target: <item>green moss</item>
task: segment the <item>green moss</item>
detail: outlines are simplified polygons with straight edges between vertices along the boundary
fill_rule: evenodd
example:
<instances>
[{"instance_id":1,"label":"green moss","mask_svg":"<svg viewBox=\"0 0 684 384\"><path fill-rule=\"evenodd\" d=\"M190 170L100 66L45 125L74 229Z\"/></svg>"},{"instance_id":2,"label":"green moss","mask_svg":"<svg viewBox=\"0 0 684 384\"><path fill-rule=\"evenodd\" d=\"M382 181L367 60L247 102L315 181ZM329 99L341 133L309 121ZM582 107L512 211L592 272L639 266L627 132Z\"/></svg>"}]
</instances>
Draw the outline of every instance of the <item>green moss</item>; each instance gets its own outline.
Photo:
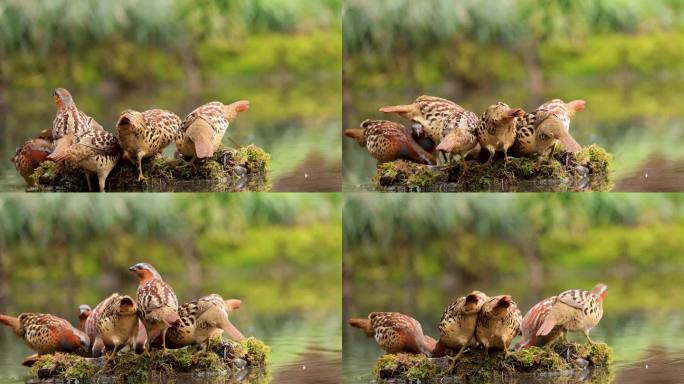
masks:
<instances>
[{"instance_id":1,"label":"green moss","mask_svg":"<svg viewBox=\"0 0 684 384\"><path fill-rule=\"evenodd\" d=\"M374 376L379 379L400 378L412 380L419 379L423 380L443 376L455 377L460 382L488 382L494 377L512 378L521 375L542 373L562 377L581 371L586 365L597 368L598 375L602 377L611 377L608 368L612 361L612 349L605 344L601 343L592 345L573 343L555 343L554 345L541 348L534 347L513 352L507 355L500 352L487 353L481 349L474 349L464 354L452 365L453 360L449 357L433 359L420 355L409 354L385 355L378 359L373 369Z\"/></svg>"},{"instance_id":2,"label":"green moss","mask_svg":"<svg viewBox=\"0 0 684 384\"><path fill-rule=\"evenodd\" d=\"M244 356L247 362L256 365L260 365L267 364L269 360L271 349L260 340L251 337L239 343L245 348L246 352Z\"/></svg>"},{"instance_id":3,"label":"green moss","mask_svg":"<svg viewBox=\"0 0 684 384\"><path fill-rule=\"evenodd\" d=\"M433 377L437 374L437 366L424 355L399 353L401 354L391 354L382 356L376 363L373 369L374 376L381 379L400 376L412 380L422 380Z\"/></svg>"},{"instance_id":4,"label":"green moss","mask_svg":"<svg viewBox=\"0 0 684 384\"><path fill-rule=\"evenodd\" d=\"M509 158L508 162L498 157L488 164L483 164L477 161L468 161L466 168L461 161L445 166L430 166L399 160L379 165L373 178L373 182L383 189L420 190L443 190L470 191L493 190L516 190L521 183L533 183L533 190L572 190L589 189L597 191L612 189L612 181L610 175L612 168L612 156L603 149L595 145L591 145L574 154L557 148L552 157L544 156Z\"/></svg>"},{"instance_id":5,"label":"green moss","mask_svg":"<svg viewBox=\"0 0 684 384\"><path fill-rule=\"evenodd\" d=\"M44 355L40 356L31 369L32 374L39 377L54 376L58 376L68 380L77 380L91 377L97 372L92 364L88 363L86 359L82 357L63 353L56 353L53 355Z\"/></svg>"},{"instance_id":6,"label":"green moss","mask_svg":"<svg viewBox=\"0 0 684 384\"><path fill-rule=\"evenodd\" d=\"M249 173L260 173L268 171L272 157L262 149L252 144L246 146L236 149L228 150L226 154L233 163L233 165L239 165L245 167Z\"/></svg>"}]
</instances>

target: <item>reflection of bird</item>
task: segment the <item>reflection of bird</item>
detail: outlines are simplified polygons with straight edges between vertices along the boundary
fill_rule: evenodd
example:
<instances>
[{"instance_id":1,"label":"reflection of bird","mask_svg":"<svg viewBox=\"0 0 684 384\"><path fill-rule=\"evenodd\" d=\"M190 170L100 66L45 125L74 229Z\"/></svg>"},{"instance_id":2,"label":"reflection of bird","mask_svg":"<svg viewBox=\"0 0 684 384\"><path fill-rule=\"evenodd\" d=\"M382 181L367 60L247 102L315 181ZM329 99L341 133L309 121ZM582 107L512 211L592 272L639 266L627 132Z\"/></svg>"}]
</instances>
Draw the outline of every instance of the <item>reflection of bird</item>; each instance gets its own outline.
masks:
<instances>
[{"instance_id":1,"label":"reflection of bird","mask_svg":"<svg viewBox=\"0 0 684 384\"><path fill-rule=\"evenodd\" d=\"M518 119L524 115L524 111L520 108L512 109L506 103L499 102L496 104L489 106L483 114L481 120L477 133L478 138L481 148L486 149L489 153L489 157L487 163L491 162L494 155L497 150L503 151L506 163L508 160L508 149L515 143Z\"/></svg>"},{"instance_id":2,"label":"reflection of bird","mask_svg":"<svg viewBox=\"0 0 684 384\"><path fill-rule=\"evenodd\" d=\"M38 168L43 161L45 161L54 148L52 141L51 131L45 129L36 137L28 140L17 149L11 160L14 164L17 170L25 181L28 186L34 186L34 181L31 176L32 176L36 168Z\"/></svg>"},{"instance_id":3,"label":"reflection of bird","mask_svg":"<svg viewBox=\"0 0 684 384\"><path fill-rule=\"evenodd\" d=\"M115 356L119 349L127 346L134 351L138 328L137 303L129 296L114 293L97 305L93 310L91 315L86 321L86 332L92 344L92 353L93 357L100 357L105 350L111 350L111 357Z\"/></svg>"},{"instance_id":4,"label":"reflection of bird","mask_svg":"<svg viewBox=\"0 0 684 384\"><path fill-rule=\"evenodd\" d=\"M474 341L476 323L478 314L484 303L488 299L487 295L479 291L474 291L466 296L461 297L449 305L443 313L439 326L440 334L440 338L434 350L434 357L444 356L446 348L454 349L458 349L459 351L456 357L458 358L464 349Z\"/></svg>"},{"instance_id":5,"label":"reflection of bird","mask_svg":"<svg viewBox=\"0 0 684 384\"><path fill-rule=\"evenodd\" d=\"M349 325L363 330L368 337L373 337L383 350L390 354L402 352L431 354L435 347L436 341L429 336L423 334L421 324L415 319L409 316L395 312L371 312L367 319L353 318L348 321Z\"/></svg>"},{"instance_id":6,"label":"reflection of bird","mask_svg":"<svg viewBox=\"0 0 684 384\"><path fill-rule=\"evenodd\" d=\"M4 315L0 315L0 323L10 326L14 331L16 335L24 340L30 348L41 354L45 354L57 352L68 352L82 354L86 354L89 349L90 344L86 335L74 327L66 320L50 314L21 313L18 318Z\"/></svg>"},{"instance_id":7,"label":"reflection of bird","mask_svg":"<svg viewBox=\"0 0 684 384\"><path fill-rule=\"evenodd\" d=\"M240 331L230 322L229 317L230 312L240 307L242 301L235 299L225 300L220 296L216 294L211 294L185 304L181 305L178 312L181 318L180 322L170 328L167 333L167 347L172 348L180 348L188 345L199 344L207 344L212 337L219 335L224 331L232 338L236 340L241 340L245 338ZM159 338L151 342L156 346L162 342Z\"/></svg>"},{"instance_id":8,"label":"reflection of bird","mask_svg":"<svg viewBox=\"0 0 684 384\"><path fill-rule=\"evenodd\" d=\"M535 336L541 336L548 337L560 331L555 329L559 327L564 331L580 332L586 337L590 344L594 344L589 335L590 330L598 324L603 314L602 302L607 292L607 286L604 284L598 284L593 288L591 292L577 289L565 291L555 297L541 325L537 331Z\"/></svg>"},{"instance_id":9,"label":"reflection of bird","mask_svg":"<svg viewBox=\"0 0 684 384\"><path fill-rule=\"evenodd\" d=\"M216 101L208 103L199 107L190 113L182 123L180 132L176 139L176 145L179 153L183 155L201 159L211 157L215 151L219 148L222 139L230 123L235 120L239 113L246 111L249 107L249 102L245 100L241 100L228 105L225 105L220 102Z\"/></svg>"},{"instance_id":10,"label":"reflection of bird","mask_svg":"<svg viewBox=\"0 0 684 384\"><path fill-rule=\"evenodd\" d=\"M166 350L165 341L165 336L168 328L178 323L180 320L178 313L178 303L176 295L171 286L164 282L161 276L154 267L147 263L139 263L130 267L129 270L135 272L138 276L140 280L137 292L137 300L139 307L140 318L145 326L148 340L152 340L161 335L162 341L162 348Z\"/></svg>"},{"instance_id":11,"label":"reflection of bird","mask_svg":"<svg viewBox=\"0 0 684 384\"><path fill-rule=\"evenodd\" d=\"M77 327L77 329L82 330L80 331L85 331L85 325L87 318L91 315L92 311L91 307L89 305L85 304L81 304L79 307L79 323Z\"/></svg>"},{"instance_id":12,"label":"reflection of bird","mask_svg":"<svg viewBox=\"0 0 684 384\"><path fill-rule=\"evenodd\" d=\"M476 114L449 100L437 97L424 95L418 97L412 104L383 107L379 110L386 113L396 113L403 117L421 125L430 139L437 145L436 149L451 154L459 154L464 164L466 156L478 152L477 129L479 120Z\"/></svg>"},{"instance_id":13,"label":"reflection of bird","mask_svg":"<svg viewBox=\"0 0 684 384\"><path fill-rule=\"evenodd\" d=\"M137 161L138 173L139 171L138 181L144 180L141 162L143 158L153 156L159 153L172 142L178 136L182 122L178 116L169 111L158 109L154 109L141 112L133 110L126 110L120 116L117 122L118 139L121 146L128 159L133 162Z\"/></svg>"},{"instance_id":14,"label":"reflection of bird","mask_svg":"<svg viewBox=\"0 0 684 384\"><path fill-rule=\"evenodd\" d=\"M366 148L373 158L375 158L379 163L383 163L403 158L422 164L434 164L434 157L423 149L413 138L410 131L401 124L384 120L367 120L362 121L361 128L354 128L346 129L344 133L346 136L354 139L362 146Z\"/></svg>"},{"instance_id":15,"label":"reflection of bird","mask_svg":"<svg viewBox=\"0 0 684 384\"><path fill-rule=\"evenodd\" d=\"M581 150L581 146L574 139L569 132L570 120L576 112L583 110L586 104L584 100L576 100L566 103L558 99L554 99L542 105L531 113L527 113L520 119L518 124L516 141L513 147L513 151L518 155L528 156L535 154L542 154L549 150L551 156L556 143L560 141L568 152L577 152Z\"/></svg>"},{"instance_id":16,"label":"reflection of bird","mask_svg":"<svg viewBox=\"0 0 684 384\"><path fill-rule=\"evenodd\" d=\"M118 141L115 136L105 130L92 118L86 115L77 108L69 92L59 87L53 94L57 108L57 113L53 123L52 136L55 141L54 150L47 158L56 161L69 161L86 170L97 174L100 191L104 191L106 178L121 157L121 151Z\"/></svg>"},{"instance_id":17,"label":"reflection of bird","mask_svg":"<svg viewBox=\"0 0 684 384\"><path fill-rule=\"evenodd\" d=\"M520 312L516 304L509 295L500 295L488 299L482 307L478 315L475 333L477 341L482 344L487 352L491 349L502 350L507 354L511 342L518 333L520 324L522 319Z\"/></svg>"}]
</instances>

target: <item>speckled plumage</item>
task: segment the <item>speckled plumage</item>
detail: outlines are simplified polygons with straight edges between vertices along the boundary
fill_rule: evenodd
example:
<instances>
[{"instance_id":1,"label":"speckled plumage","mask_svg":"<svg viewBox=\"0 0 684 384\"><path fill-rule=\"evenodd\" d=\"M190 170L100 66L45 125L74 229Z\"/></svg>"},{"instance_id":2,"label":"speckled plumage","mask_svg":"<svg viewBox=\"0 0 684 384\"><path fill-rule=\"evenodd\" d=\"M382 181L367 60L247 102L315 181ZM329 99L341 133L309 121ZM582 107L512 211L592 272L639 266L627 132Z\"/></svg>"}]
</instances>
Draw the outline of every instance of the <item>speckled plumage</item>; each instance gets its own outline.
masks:
<instances>
[{"instance_id":1,"label":"speckled plumage","mask_svg":"<svg viewBox=\"0 0 684 384\"><path fill-rule=\"evenodd\" d=\"M231 311L239 308L241 301L233 299L231 300L225 300L219 295L215 294L211 294L181 305L178 312L180 317L180 322L169 328L166 336L167 347L172 348L180 348L188 345L201 344L208 342L210 338L219 335L224 331L233 339L240 340L245 337L233 326L229 319L229 315ZM153 341L153 345L160 345L162 341L158 339Z\"/></svg>"},{"instance_id":2,"label":"speckled plumage","mask_svg":"<svg viewBox=\"0 0 684 384\"><path fill-rule=\"evenodd\" d=\"M484 303L488 299L487 295L479 291L473 291L467 295L459 298L449 305L444 311L439 324L440 337L435 348L435 357L443 356L445 348L460 350L460 351L474 341L475 330L478 314Z\"/></svg>"},{"instance_id":3,"label":"speckled plumage","mask_svg":"<svg viewBox=\"0 0 684 384\"><path fill-rule=\"evenodd\" d=\"M4 315L0 315L0 323L10 326L18 337L22 338L30 348L41 354L45 354L57 352L68 352L80 354L86 354L89 348L89 342L87 336L81 331L72 326L68 321L59 317L49 314L27 313L21 313L18 318Z\"/></svg>"},{"instance_id":4,"label":"speckled plumage","mask_svg":"<svg viewBox=\"0 0 684 384\"><path fill-rule=\"evenodd\" d=\"M194 158L207 158L212 156L215 151L219 148L223 137L228 128L230 123L236 118L239 113L246 111L249 107L249 101L242 100L237 102L227 105L217 101L210 102L199 107L186 116L182 123L180 131L176 138L176 145L177 149L180 154Z\"/></svg>"},{"instance_id":5,"label":"speckled plumage","mask_svg":"<svg viewBox=\"0 0 684 384\"><path fill-rule=\"evenodd\" d=\"M154 156L159 153L171 143L179 136L182 122L180 118L172 112L166 110L156 109L153 109L141 112L133 110L126 110L120 116L117 122L117 127L118 139L122 149L130 161L137 165L139 173L138 181L144 180L141 163L143 158Z\"/></svg>"},{"instance_id":6,"label":"speckled plumage","mask_svg":"<svg viewBox=\"0 0 684 384\"><path fill-rule=\"evenodd\" d=\"M536 333L537 336L547 336L553 332L557 327L561 327L564 331L581 332L591 344L593 342L588 335L592 328L596 326L601 319L603 314L602 302L607 290L607 286L603 284L598 284L591 292L578 289L568 290L561 293L555 297L546 317Z\"/></svg>"},{"instance_id":7,"label":"speckled plumage","mask_svg":"<svg viewBox=\"0 0 684 384\"><path fill-rule=\"evenodd\" d=\"M368 119L363 121L360 128L353 128L345 130L345 135L356 140L359 144L367 149L370 155L380 163L384 163L398 159L405 159L424 164L434 164L434 158L431 154L427 152L413 139L411 131L406 127L398 123L385 120L372 120Z\"/></svg>"},{"instance_id":8,"label":"speckled plumage","mask_svg":"<svg viewBox=\"0 0 684 384\"><path fill-rule=\"evenodd\" d=\"M91 342L93 357L98 357L106 350L112 351L112 355L125 346L129 346L130 350L135 350L138 327L137 303L130 296L114 293L101 302L93 309L91 314L87 319L85 325L85 330Z\"/></svg>"},{"instance_id":9,"label":"speckled plumage","mask_svg":"<svg viewBox=\"0 0 684 384\"><path fill-rule=\"evenodd\" d=\"M490 153L487 163L491 161L496 151L503 151L505 159L508 162L508 149L514 145L516 139L518 122L520 118L524 115L524 111L518 108L514 109L510 108L507 104L500 102L490 106L486 109L481 118L477 133L478 141L482 149L486 150Z\"/></svg>"},{"instance_id":10,"label":"speckled plumage","mask_svg":"<svg viewBox=\"0 0 684 384\"><path fill-rule=\"evenodd\" d=\"M521 314L515 302L507 295L502 295L489 298L482 307L478 315L475 332L476 340L488 351L492 349L497 350L501 350L507 353L511 342L518 333L522 318Z\"/></svg>"},{"instance_id":11,"label":"speckled plumage","mask_svg":"<svg viewBox=\"0 0 684 384\"><path fill-rule=\"evenodd\" d=\"M569 132L570 120L575 113L584 109L586 103L582 100L576 100L566 103L559 99L554 99L542 105L533 112L527 113L521 118L517 120L517 132L515 144L512 149L516 155L528 156L536 154L542 154L548 151L553 151L553 148L559 140L569 152L576 152L581 150L581 146L576 142Z\"/></svg>"},{"instance_id":12,"label":"speckled plumage","mask_svg":"<svg viewBox=\"0 0 684 384\"><path fill-rule=\"evenodd\" d=\"M423 334L422 326L417 320L407 315L396 312L371 312L367 319L350 319L349 324L354 327L362 329L368 337L373 337L380 347L388 353L423 353L430 356L437 342L429 336Z\"/></svg>"},{"instance_id":13,"label":"speckled plumage","mask_svg":"<svg viewBox=\"0 0 684 384\"><path fill-rule=\"evenodd\" d=\"M17 170L25 181L28 186L34 186L34 181L31 177L37 167L38 168L42 162L46 160L49 155L54 149L52 138L51 130L44 130L36 137L28 140L16 149L15 153L11 160Z\"/></svg>"}]
</instances>

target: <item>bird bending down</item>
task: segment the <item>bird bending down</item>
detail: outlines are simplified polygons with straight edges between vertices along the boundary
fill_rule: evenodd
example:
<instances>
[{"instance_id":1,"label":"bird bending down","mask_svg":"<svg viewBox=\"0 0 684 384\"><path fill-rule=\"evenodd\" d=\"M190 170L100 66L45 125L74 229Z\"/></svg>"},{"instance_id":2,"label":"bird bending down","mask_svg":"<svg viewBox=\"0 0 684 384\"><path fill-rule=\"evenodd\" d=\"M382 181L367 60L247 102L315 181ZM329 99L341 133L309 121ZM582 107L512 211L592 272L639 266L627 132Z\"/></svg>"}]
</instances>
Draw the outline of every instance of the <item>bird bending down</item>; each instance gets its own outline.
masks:
<instances>
[{"instance_id":1,"label":"bird bending down","mask_svg":"<svg viewBox=\"0 0 684 384\"><path fill-rule=\"evenodd\" d=\"M89 341L85 333L72 326L68 321L59 317L49 314L27 313L22 313L18 317L14 317L5 315L0 315L0 323L10 327L18 337L23 339L29 347L40 354L48 354L56 352L61 352L74 353L82 355L86 355L90 347Z\"/></svg>"},{"instance_id":2,"label":"bird bending down","mask_svg":"<svg viewBox=\"0 0 684 384\"><path fill-rule=\"evenodd\" d=\"M507 356L509 353L508 349L513 338L518 334L519 328L522 318L519 310L516 304L509 295L500 295L488 299L483 305L478 315L476 326L476 340L483 345L487 353L491 349L502 350Z\"/></svg>"},{"instance_id":3,"label":"bird bending down","mask_svg":"<svg viewBox=\"0 0 684 384\"><path fill-rule=\"evenodd\" d=\"M395 312L371 312L367 319L353 318L348 320L349 325L363 330L368 337L372 337L385 352L390 354L403 353L407 353L424 354L430 357L436 345L435 340L429 336L423 334L422 326L417 320L407 315Z\"/></svg>"},{"instance_id":4,"label":"bird bending down","mask_svg":"<svg viewBox=\"0 0 684 384\"><path fill-rule=\"evenodd\" d=\"M542 105L533 112L524 114L518 121L516 141L512 149L516 155L529 156L535 154L549 153L550 158L553 154L555 144L560 141L568 152L578 152L582 148L572 136L569 131L571 118L579 111L583 110L586 104L585 100L576 100L566 103L559 99L554 99Z\"/></svg>"},{"instance_id":5,"label":"bird bending down","mask_svg":"<svg viewBox=\"0 0 684 384\"><path fill-rule=\"evenodd\" d=\"M361 124L361 128L351 128L344 131L345 136L355 139L361 146L366 148L371 156L377 160L379 164L392 161L399 159L407 159L422 164L434 164L435 160L433 156L422 148L414 139L409 129L398 123L384 120L374 120L366 119Z\"/></svg>"},{"instance_id":6,"label":"bird bending down","mask_svg":"<svg viewBox=\"0 0 684 384\"><path fill-rule=\"evenodd\" d=\"M184 156L192 157L192 162L197 158L199 159L210 158L220 146L223 137L230 123L236 119L239 113L246 112L249 108L249 101L245 100L241 100L228 105L216 101L200 106L189 114L182 123L180 131L176 138L176 144L178 152Z\"/></svg>"},{"instance_id":7,"label":"bird bending down","mask_svg":"<svg viewBox=\"0 0 684 384\"><path fill-rule=\"evenodd\" d=\"M563 292L556 296L548 311L548 313L536 333L536 337L553 335L554 332L560 332L555 328L559 327L562 331L581 332L586 338L590 344L594 344L589 335L590 330L597 325L601 319L603 314L603 308L602 304L607 291L607 286L604 284L598 284L590 292L578 289L568 290Z\"/></svg>"},{"instance_id":8,"label":"bird bending down","mask_svg":"<svg viewBox=\"0 0 684 384\"><path fill-rule=\"evenodd\" d=\"M112 351L106 360L109 360L115 356L119 349L128 346L131 351L135 351L139 320L138 319L138 305L130 296L114 293L98 304L93 310L91 315L86 321L85 328L92 345L92 357L100 357L107 350Z\"/></svg>"},{"instance_id":9,"label":"bird bending down","mask_svg":"<svg viewBox=\"0 0 684 384\"><path fill-rule=\"evenodd\" d=\"M503 151L505 160L508 163L508 149L514 145L516 138L518 121L524 114L524 110L518 108L512 109L506 103L499 102L496 104L489 106L483 114L480 123L477 133L479 143L481 147L489 152L489 156L486 164L491 162L497 150Z\"/></svg>"},{"instance_id":10,"label":"bird bending down","mask_svg":"<svg viewBox=\"0 0 684 384\"><path fill-rule=\"evenodd\" d=\"M455 360L459 358L465 348L474 342L475 334L475 330L478 314L484 303L488 299L487 295L479 291L473 291L467 295L459 298L448 306L443 313L442 317L439 324L440 336L433 353L433 357L440 357L444 356L447 348L451 349L458 350Z\"/></svg>"},{"instance_id":11,"label":"bird bending down","mask_svg":"<svg viewBox=\"0 0 684 384\"><path fill-rule=\"evenodd\" d=\"M175 293L171 286L164 282L161 276L154 267L147 263L139 263L130 267L129 270L135 272L139 279L139 285L137 291L138 312L139 316L143 323L149 340L152 340L161 335L162 343L162 350L166 350L165 336L168 328L180 322L180 317L177 312L178 310L178 301ZM145 351L149 352L149 342L146 346Z\"/></svg>"}]
</instances>

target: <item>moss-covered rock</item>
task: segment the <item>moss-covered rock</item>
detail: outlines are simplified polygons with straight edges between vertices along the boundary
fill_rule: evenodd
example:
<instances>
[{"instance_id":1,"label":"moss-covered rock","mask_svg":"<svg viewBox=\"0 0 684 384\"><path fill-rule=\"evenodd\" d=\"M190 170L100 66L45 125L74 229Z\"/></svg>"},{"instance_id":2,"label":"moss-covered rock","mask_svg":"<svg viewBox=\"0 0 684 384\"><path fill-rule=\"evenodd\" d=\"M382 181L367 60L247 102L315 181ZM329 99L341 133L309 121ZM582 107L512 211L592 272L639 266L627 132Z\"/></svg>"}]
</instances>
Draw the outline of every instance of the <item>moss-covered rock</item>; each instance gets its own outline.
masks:
<instances>
[{"instance_id":1,"label":"moss-covered rock","mask_svg":"<svg viewBox=\"0 0 684 384\"><path fill-rule=\"evenodd\" d=\"M585 190L602 191L611 189L612 156L603 149L595 145L590 145L576 154L557 149L552 157L545 156L510 158L508 162L498 157L487 165L475 160L469 160L466 165L459 161L449 165L439 166L424 165L401 160L380 164L373 178L374 182L380 190L421 191L480 191L484 190L511 191L520 189L535 191L554 191Z\"/></svg>"},{"instance_id":2,"label":"moss-covered rock","mask_svg":"<svg viewBox=\"0 0 684 384\"><path fill-rule=\"evenodd\" d=\"M138 355L132 352L122 352L108 360L106 357L98 358L87 358L71 354L59 353L40 356L31 368L31 373L34 377L33 382L56 379L75 380L130 382L145 382L161 377L173 377L183 374L191 374L195 376L239 379L249 378L249 382L261 382L261 378L267 377L266 368L271 350L261 341L254 338L249 338L240 342L228 340L212 340L207 351L192 347L166 351L154 350L147 354Z\"/></svg>"},{"instance_id":3,"label":"moss-covered rock","mask_svg":"<svg viewBox=\"0 0 684 384\"><path fill-rule=\"evenodd\" d=\"M216 152L212 158L191 164L185 159L159 156L143 160L142 165L145 181L137 182L138 174L137 167L129 161L121 159L107 178L106 187L108 191L236 191L240 190L265 191L271 189L268 174L271 156L262 149L253 144L235 149L222 148ZM90 188L85 171L67 162L57 164L51 161L44 161L34 172L32 177L36 185L29 190L36 191L97 191L97 179L95 175L90 175Z\"/></svg>"},{"instance_id":4,"label":"moss-covered rock","mask_svg":"<svg viewBox=\"0 0 684 384\"><path fill-rule=\"evenodd\" d=\"M423 355L406 354L384 355L377 361L373 371L374 376L381 382L390 383L405 383L418 381L427 382L451 382L486 383L499 379L506 380L525 377L530 375L537 376L565 378L591 374L596 383L610 382L609 366L612 362L612 349L605 344L599 343L592 345L560 342L544 348L534 347L513 352L507 356L502 352L486 354L482 349L475 349L463 354L455 363L451 357L435 358L428 358Z\"/></svg>"}]
</instances>

